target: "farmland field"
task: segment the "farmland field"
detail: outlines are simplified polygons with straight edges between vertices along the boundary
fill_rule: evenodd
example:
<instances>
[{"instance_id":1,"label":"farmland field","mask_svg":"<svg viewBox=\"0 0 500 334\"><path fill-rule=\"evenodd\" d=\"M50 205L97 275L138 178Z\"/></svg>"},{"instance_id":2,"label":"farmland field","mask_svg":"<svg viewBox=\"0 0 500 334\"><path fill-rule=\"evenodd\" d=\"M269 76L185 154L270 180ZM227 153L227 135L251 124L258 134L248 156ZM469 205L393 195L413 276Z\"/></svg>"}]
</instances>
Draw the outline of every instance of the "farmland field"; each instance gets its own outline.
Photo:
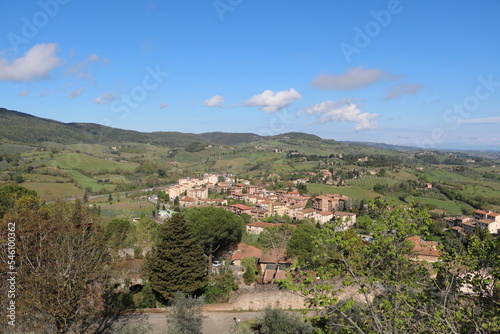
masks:
<instances>
[{"instance_id":1,"label":"farmland field","mask_svg":"<svg viewBox=\"0 0 500 334\"><path fill-rule=\"evenodd\" d=\"M381 177L369 175L364 175L356 179L350 180L348 181L349 185L356 186L362 186L371 189L377 184L388 185L386 186L391 186L400 182L402 181L394 179L387 177Z\"/></svg>"},{"instance_id":2,"label":"farmland field","mask_svg":"<svg viewBox=\"0 0 500 334\"><path fill-rule=\"evenodd\" d=\"M93 191L97 191L103 188L107 188L114 189L116 185L112 184L105 184L99 183L94 179L86 176L75 170L67 170L67 172L73 176L73 177L84 190L87 187L91 187Z\"/></svg>"},{"instance_id":3,"label":"farmland field","mask_svg":"<svg viewBox=\"0 0 500 334\"><path fill-rule=\"evenodd\" d=\"M358 200L369 200L381 196L381 195L371 190L366 189L359 187L335 187L327 185L321 184L308 184L307 189L309 193L325 194L328 193L337 193L345 195L353 199Z\"/></svg>"},{"instance_id":4,"label":"farmland field","mask_svg":"<svg viewBox=\"0 0 500 334\"><path fill-rule=\"evenodd\" d=\"M450 200L440 200L432 198L422 197L412 197L415 201L424 204L431 204L436 205L437 208L440 209L444 210L453 215L457 215L462 213L460 206L456 203Z\"/></svg>"},{"instance_id":5,"label":"farmland field","mask_svg":"<svg viewBox=\"0 0 500 334\"><path fill-rule=\"evenodd\" d=\"M79 169L93 173L97 172L101 170L114 170L118 168L129 171L133 170L139 165L132 163L122 163L111 160L103 159L96 157L84 154L72 153L67 153L56 156L53 160L49 161L51 165L56 166L63 169Z\"/></svg>"},{"instance_id":6,"label":"farmland field","mask_svg":"<svg viewBox=\"0 0 500 334\"><path fill-rule=\"evenodd\" d=\"M83 196L83 190L78 188L72 183L49 183L29 182L25 182L21 185L24 187L36 191L41 198L49 201L58 199L63 198L75 196Z\"/></svg>"}]
</instances>

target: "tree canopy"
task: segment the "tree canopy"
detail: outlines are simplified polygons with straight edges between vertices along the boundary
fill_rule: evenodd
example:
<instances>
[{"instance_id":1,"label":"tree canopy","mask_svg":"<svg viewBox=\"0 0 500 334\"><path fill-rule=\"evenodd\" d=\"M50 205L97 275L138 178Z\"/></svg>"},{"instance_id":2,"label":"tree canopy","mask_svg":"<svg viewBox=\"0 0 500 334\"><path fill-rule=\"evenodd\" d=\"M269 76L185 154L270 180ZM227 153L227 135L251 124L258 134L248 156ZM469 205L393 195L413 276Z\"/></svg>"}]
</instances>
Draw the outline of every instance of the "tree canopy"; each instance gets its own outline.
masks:
<instances>
[{"instance_id":1,"label":"tree canopy","mask_svg":"<svg viewBox=\"0 0 500 334\"><path fill-rule=\"evenodd\" d=\"M43 205L37 197L29 195L18 199L2 220L2 232L15 225L16 256L8 259L15 260L16 286L17 329L42 333L65 333L72 327L95 316L99 312L104 310L103 295L109 285L110 259L102 231L98 226L99 218L93 210L74 203L60 202L50 205ZM0 257L2 272L12 271L4 267L7 263L6 252L1 252ZM7 296L5 280L1 280L0 289L3 296ZM5 319L3 305L0 312Z\"/></svg>"},{"instance_id":2,"label":"tree canopy","mask_svg":"<svg viewBox=\"0 0 500 334\"><path fill-rule=\"evenodd\" d=\"M326 332L347 333L490 333L500 330L500 240L485 236L474 236L464 253L448 253L442 250L441 260L431 265L424 261L417 261L407 238L414 235L425 236L430 224L429 214L421 209L410 206L397 206L380 200L369 209L378 214L379 218L370 227L375 241L369 244L364 244L354 230L338 232L333 225L328 225L312 238L318 252L315 259L322 262L315 271L323 280L319 282L310 277L299 280L288 279L282 282L283 286L301 292L308 297L312 305L323 307L322 315L315 320ZM350 295L341 295L346 290L353 291Z\"/></svg>"},{"instance_id":3,"label":"tree canopy","mask_svg":"<svg viewBox=\"0 0 500 334\"><path fill-rule=\"evenodd\" d=\"M160 226L158 239L151 252L146 259L145 264L145 269L153 290L160 301L166 303L174 298L176 292L181 292L188 295L199 294L207 284L206 263L202 248L193 234L185 218L184 214L177 213Z\"/></svg>"},{"instance_id":4,"label":"tree canopy","mask_svg":"<svg viewBox=\"0 0 500 334\"><path fill-rule=\"evenodd\" d=\"M214 254L219 251L225 250L230 246L238 243L241 239L245 225L242 218L232 213L221 208L211 207L197 207L185 211L186 218L190 225L194 234L199 242L202 246L205 254L208 258L208 267L209 275L212 271L212 259Z\"/></svg>"}]
</instances>

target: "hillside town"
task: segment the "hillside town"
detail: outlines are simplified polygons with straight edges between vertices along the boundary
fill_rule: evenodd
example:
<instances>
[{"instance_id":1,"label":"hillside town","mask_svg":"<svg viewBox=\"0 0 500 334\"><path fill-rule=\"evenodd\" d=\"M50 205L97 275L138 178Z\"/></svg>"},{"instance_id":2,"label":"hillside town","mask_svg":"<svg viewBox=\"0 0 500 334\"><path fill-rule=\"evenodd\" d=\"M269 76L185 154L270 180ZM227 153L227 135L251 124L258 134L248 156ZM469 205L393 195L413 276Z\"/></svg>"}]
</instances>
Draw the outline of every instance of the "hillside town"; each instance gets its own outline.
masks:
<instances>
[{"instance_id":1,"label":"hillside town","mask_svg":"<svg viewBox=\"0 0 500 334\"><path fill-rule=\"evenodd\" d=\"M226 176L219 174L205 174L202 179L194 178L180 178L178 184L164 189L170 200L178 198L179 205L184 208L203 206L213 206L222 207L238 215L247 214L256 222L271 216L287 216L293 220L300 220L305 219L320 224L324 224L328 222L336 222L338 230L345 230L352 226L356 223L356 214L340 210L350 210L351 198L341 194L329 194L313 197L307 194L302 194L295 188L289 191L283 190L267 190L265 184L253 185L248 180L238 179L232 175ZM209 192L220 194L224 194L224 198L209 198ZM228 199L234 200L239 203L228 205ZM295 183L306 182L308 180L301 180Z\"/></svg>"}]
</instances>

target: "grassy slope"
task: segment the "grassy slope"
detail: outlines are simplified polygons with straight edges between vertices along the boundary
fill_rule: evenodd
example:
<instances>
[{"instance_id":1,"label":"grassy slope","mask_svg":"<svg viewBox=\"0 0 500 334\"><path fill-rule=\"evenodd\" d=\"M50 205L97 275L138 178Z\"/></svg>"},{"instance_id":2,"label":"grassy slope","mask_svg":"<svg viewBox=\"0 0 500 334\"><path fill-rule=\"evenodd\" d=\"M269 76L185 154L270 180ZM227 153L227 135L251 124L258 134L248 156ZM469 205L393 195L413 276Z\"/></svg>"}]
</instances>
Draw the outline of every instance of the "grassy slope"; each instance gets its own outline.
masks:
<instances>
[{"instance_id":1,"label":"grassy slope","mask_svg":"<svg viewBox=\"0 0 500 334\"><path fill-rule=\"evenodd\" d=\"M377 197L381 195L373 191L359 187L335 187L327 185L321 184L308 184L307 187L309 193L316 193L320 194L333 193L337 193L345 195L353 199L362 200L369 200Z\"/></svg>"},{"instance_id":2,"label":"grassy slope","mask_svg":"<svg viewBox=\"0 0 500 334\"><path fill-rule=\"evenodd\" d=\"M120 168L126 170L131 170L135 169L139 165L131 163L122 163L111 160L103 159L97 157L91 156L85 154L71 153L65 153L55 157L54 159L49 162L52 166L56 166L63 169L79 169L93 173L103 169L114 170L117 168Z\"/></svg>"},{"instance_id":3,"label":"grassy slope","mask_svg":"<svg viewBox=\"0 0 500 334\"><path fill-rule=\"evenodd\" d=\"M44 199L49 201L58 199L63 198L77 196L82 196L84 191L80 189L71 183L43 183L25 182L20 185L26 188L31 189L36 191L40 197Z\"/></svg>"}]
</instances>

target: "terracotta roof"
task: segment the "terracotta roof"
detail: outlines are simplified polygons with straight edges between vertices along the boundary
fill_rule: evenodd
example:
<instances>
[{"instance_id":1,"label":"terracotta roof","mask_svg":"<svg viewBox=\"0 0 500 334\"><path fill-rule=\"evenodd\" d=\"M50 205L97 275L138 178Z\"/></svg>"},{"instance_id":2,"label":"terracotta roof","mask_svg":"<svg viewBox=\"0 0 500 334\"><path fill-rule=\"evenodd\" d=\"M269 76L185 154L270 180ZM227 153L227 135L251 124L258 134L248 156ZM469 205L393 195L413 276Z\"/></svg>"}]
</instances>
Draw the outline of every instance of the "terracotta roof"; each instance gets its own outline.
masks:
<instances>
[{"instance_id":1,"label":"terracotta roof","mask_svg":"<svg viewBox=\"0 0 500 334\"><path fill-rule=\"evenodd\" d=\"M237 245L237 249L234 253L231 258L233 260L240 260L244 258L253 257L255 257L259 259L262 255L262 250L244 243L241 243Z\"/></svg>"},{"instance_id":2,"label":"terracotta roof","mask_svg":"<svg viewBox=\"0 0 500 334\"><path fill-rule=\"evenodd\" d=\"M255 209L254 207L250 207L242 204L234 204L230 206L233 207L243 210L250 210Z\"/></svg>"},{"instance_id":3,"label":"terracotta roof","mask_svg":"<svg viewBox=\"0 0 500 334\"><path fill-rule=\"evenodd\" d=\"M328 197L323 195L315 197L315 199L328 199Z\"/></svg>"},{"instance_id":4,"label":"terracotta roof","mask_svg":"<svg viewBox=\"0 0 500 334\"><path fill-rule=\"evenodd\" d=\"M420 256L430 256L439 257L441 252L437 249L438 243L434 241L425 241L420 238L422 237L417 236L413 236L406 239L410 241L414 244L413 245L412 251L417 253Z\"/></svg>"},{"instance_id":5,"label":"terracotta roof","mask_svg":"<svg viewBox=\"0 0 500 334\"><path fill-rule=\"evenodd\" d=\"M322 211L318 213L319 215L324 216L333 215L333 212L329 211Z\"/></svg>"}]
</instances>

